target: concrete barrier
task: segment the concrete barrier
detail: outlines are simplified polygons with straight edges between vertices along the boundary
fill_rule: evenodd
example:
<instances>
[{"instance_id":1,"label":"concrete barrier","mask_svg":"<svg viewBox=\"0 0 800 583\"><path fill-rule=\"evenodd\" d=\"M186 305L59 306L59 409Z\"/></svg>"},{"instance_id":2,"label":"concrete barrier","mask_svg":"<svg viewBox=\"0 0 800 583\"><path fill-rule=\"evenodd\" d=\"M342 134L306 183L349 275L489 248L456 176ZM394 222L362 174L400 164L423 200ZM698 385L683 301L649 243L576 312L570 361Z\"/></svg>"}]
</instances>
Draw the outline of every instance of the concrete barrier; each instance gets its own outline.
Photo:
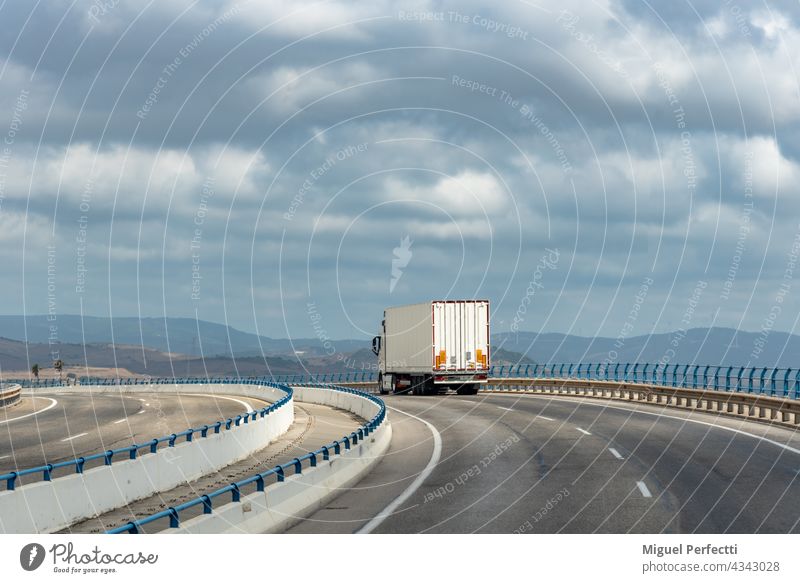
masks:
<instances>
[{"instance_id":1,"label":"concrete barrier","mask_svg":"<svg viewBox=\"0 0 800 583\"><path fill-rule=\"evenodd\" d=\"M9 385L3 385L0 389L0 409L13 406L19 403L21 399L21 385L17 384L11 384Z\"/></svg>"},{"instance_id":2,"label":"concrete barrier","mask_svg":"<svg viewBox=\"0 0 800 583\"><path fill-rule=\"evenodd\" d=\"M110 465L90 469L81 474L73 474L47 481L25 485L11 491L0 492L0 533L43 533L57 531L81 520L106 512L155 493L165 491L236 462L265 447L288 429L295 419L291 401L268 415L226 431L160 449L155 453L143 455L134 460L117 461ZM273 403L286 395L282 390L264 386L231 384L227 385L143 385L82 387L48 388L47 393L92 393L145 392L222 394L257 397Z\"/></svg>"},{"instance_id":3,"label":"concrete barrier","mask_svg":"<svg viewBox=\"0 0 800 583\"><path fill-rule=\"evenodd\" d=\"M214 509L213 513L203 515L187 520L178 527L167 529L163 533L271 533L283 531L323 506L343 489L356 483L378 462L389 447L393 431L387 419L370 435L343 453L295 475L286 476L285 481L273 483L265 488L263 492L256 492ZM380 409L379 405L359 395L314 388L294 387L296 401L322 404L348 410L367 420L375 416Z\"/></svg>"}]
</instances>

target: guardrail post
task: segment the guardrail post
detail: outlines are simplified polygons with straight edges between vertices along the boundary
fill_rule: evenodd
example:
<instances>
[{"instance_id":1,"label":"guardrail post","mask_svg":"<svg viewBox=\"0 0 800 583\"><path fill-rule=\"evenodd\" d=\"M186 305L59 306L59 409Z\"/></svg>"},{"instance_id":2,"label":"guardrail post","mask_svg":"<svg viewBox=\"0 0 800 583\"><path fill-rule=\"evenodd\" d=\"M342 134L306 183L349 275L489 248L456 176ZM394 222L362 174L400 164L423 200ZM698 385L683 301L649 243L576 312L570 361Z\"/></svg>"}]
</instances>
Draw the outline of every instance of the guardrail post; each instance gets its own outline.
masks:
<instances>
[{"instance_id":1,"label":"guardrail post","mask_svg":"<svg viewBox=\"0 0 800 583\"><path fill-rule=\"evenodd\" d=\"M767 371L767 367L763 368L759 378L759 382L760 386L759 388L759 392L763 394L764 393L765 383L765 378Z\"/></svg>"},{"instance_id":2,"label":"guardrail post","mask_svg":"<svg viewBox=\"0 0 800 583\"><path fill-rule=\"evenodd\" d=\"M285 480L285 476L284 472L283 467L279 465L274 468L274 470L277 476L277 481L280 482L284 482Z\"/></svg>"},{"instance_id":3,"label":"guardrail post","mask_svg":"<svg viewBox=\"0 0 800 583\"><path fill-rule=\"evenodd\" d=\"M623 382L627 382L628 378L628 374L630 366L630 363L626 363L624 367L623 378Z\"/></svg>"},{"instance_id":4,"label":"guardrail post","mask_svg":"<svg viewBox=\"0 0 800 583\"><path fill-rule=\"evenodd\" d=\"M730 392L731 388L730 381L730 377L733 367L729 366L726 372L725 381L725 390Z\"/></svg>"},{"instance_id":5,"label":"guardrail post","mask_svg":"<svg viewBox=\"0 0 800 583\"><path fill-rule=\"evenodd\" d=\"M17 472L10 472L8 475L6 482L6 489L10 491L16 490L15 489L15 485L16 479L18 475Z\"/></svg>"},{"instance_id":6,"label":"guardrail post","mask_svg":"<svg viewBox=\"0 0 800 583\"><path fill-rule=\"evenodd\" d=\"M798 369L795 379L794 392L794 399L800 399L800 369ZM797 424L797 418L800 413L795 413L796 420Z\"/></svg>"},{"instance_id":7,"label":"guardrail post","mask_svg":"<svg viewBox=\"0 0 800 583\"><path fill-rule=\"evenodd\" d=\"M180 521L179 514L173 506L168 509L170 520L170 528L178 528L180 525ZM132 524L134 523L129 523Z\"/></svg>"},{"instance_id":8,"label":"guardrail post","mask_svg":"<svg viewBox=\"0 0 800 583\"><path fill-rule=\"evenodd\" d=\"M783 396L788 398L789 392L789 377L792 370L791 368L787 368L785 374L784 373L782 397Z\"/></svg>"},{"instance_id":9,"label":"guardrail post","mask_svg":"<svg viewBox=\"0 0 800 583\"><path fill-rule=\"evenodd\" d=\"M299 458L294 458L292 461L293 465L294 463L294 468L295 474L302 474L302 464Z\"/></svg>"},{"instance_id":10,"label":"guardrail post","mask_svg":"<svg viewBox=\"0 0 800 583\"><path fill-rule=\"evenodd\" d=\"M770 395L775 397L776 393L776 377L778 370L777 368L774 368L770 378Z\"/></svg>"},{"instance_id":11,"label":"guardrail post","mask_svg":"<svg viewBox=\"0 0 800 583\"><path fill-rule=\"evenodd\" d=\"M560 366L559 372L558 374L559 378L563 378L563 371L565 364L562 363Z\"/></svg>"},{"instance_id":12,"label":"guardrail post","mask_svg":"<svg viewBox=\"0 0 800 583\"><path fill-rule=\"evenodd\" d=\"M688 370L690 365L686 364L684 367L681 377L680 384L679 386L683 388L687 388L688 386Z\"/></svg>"},{"instance_id":13,"label":"guardrail post","mask_svg":"<svg viewBox=\"0 0 800 583\"><path fill-rule=\"evenodd\" d=\"M600 373L601 363L598 363L596 369L595 374L595 378L598 379L600 378Z\"/></svg>"},{"instance_id":14,"label":"guardrail post","mask_svg":"<svg viewBox=\"0 0 800 583\"><path fill-rule=\"evenodd\" d=\"M754 388L754 375L756 370L755 366L750 369L749 380L748 393L752 393Z\"/></svg>"},{"instance_id":15,"label":"guardrail post","mask_svg":"<svg viewBox=\"0 0 800 583\"><path fill-rule=\"evenodd\" d=\"M212 514L213 508L211 499L208 495L204 495L200 497L203 501L203 514Z\"/></svg>"},{"instance_id":16,"label":"guardrail post","mask_svg":"<svg viewBox=\"0 0 800 583\"><path fill-rule=\"evenodd\" d=\"M327 446L324 446L321 448L323 452L323 459L324 461L328 461L330 459L330 455L329 450Z\"/></svg>"},{"instance_id":17,"label":"guardrail post","mask_svg":"<svg viewBox=\"0 0 800 583\"><path fill-rule=\"evenodd\" d=\"M48 464L44 467L43 472L43 480L46 481L52 481L51 473L53 468L53 464Z\"/></svg>"},{"instance_id":18,"label":"guardrail post","mask_svg":"<svg viewBox=\"0 0 800 583\"><path fill-rule=\"evenodd\" d=\"M708 378L707 374L710 367L710 365L706 365L706 366L703 372L703 388L707 388L708 384Z\"/></svg>"}]
</instances>

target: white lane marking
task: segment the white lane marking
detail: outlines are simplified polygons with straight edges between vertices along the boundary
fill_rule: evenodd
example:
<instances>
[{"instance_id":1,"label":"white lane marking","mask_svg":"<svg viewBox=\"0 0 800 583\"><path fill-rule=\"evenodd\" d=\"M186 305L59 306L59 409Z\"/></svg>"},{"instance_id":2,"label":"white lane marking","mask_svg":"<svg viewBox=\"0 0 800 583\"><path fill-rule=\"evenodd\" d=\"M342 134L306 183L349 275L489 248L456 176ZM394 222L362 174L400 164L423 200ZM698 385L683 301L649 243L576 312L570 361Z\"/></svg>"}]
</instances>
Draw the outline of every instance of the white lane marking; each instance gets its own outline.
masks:
<instances>
[{"instance_id":1,"label":"white lane marking","mask_svg":"<svg viewBox=\"0 0 800 583\"><path fill-rule=\"evenodd\" d=\"M60 442L67 442L75 439L80 437L88 435L88 432L84 432L79 434L60 440L62 441Z\"/></svg>"},{"instance_id":2,"label":"white lane marking","mask_svg":"<svg viewBox=\"0 0 800 583\"><path fill-rule=\"evenodd\" d=\"M18 417L10 419L4 420L0 420L0 425L27 418L33 416L51 409L57 405L57 400L52 398L46 397L34 397L44 399L51 401L50 405L40 410Z\"/></svg>"},{"instance_id":3,"label":"white lane marking","mask_svg":"<svg viewBox=\"0 0 800 583\"><path fill-rule=\"evenodd\" d=\"M616 458L620 460L624 459L622 455L614 448L608 448L611 454Z\"/></svg>"},{"instance_id":4,"label":"white lane marking","mask_svg":"<svg viewBox=\"0 0 800 583\"><path fill-rule=\"evenodd\" d=\"M651 498L653 496L652 495L647 486L643 481L638 481L637 486L641 493L643 497L647 498Z\"/></svg>"},{"instance_id":5,"label":"white lane marking","mask_svg":"<svg viewBox=\"0 0 800 583\"><path fill-rule=\"evenodd\" d=\"M141 410L136 413L138 414L144 414L145 412L145 410Z\"/></svg>"},{"instance_id":6,"label":"white lane marking","mask_svg":"<svg viewBox=\"0 0 800 583\"><path fill-rule=\"evenodd\" d=\"M498 406L499 409L502 409L508 411L514 411L514 409L505 407Z\"/></svg>"},{"instance_id":7,"label":"white lane marking","mask_svg":"<svg viewBox=\"0 0 800 583\"><path fill-rule=\"evenodd\" d=\"M555 421L552 418L541 415L538 415L535 417L540 418L549 421Z\"/></svg>"},{"instance_id":8,"label":"white lane marking","mask_svg":"<svg viewBox=\"0 0 800 583\"><path fill-rule=\"evenodd\" d=\"M144 403L146 400L142 398L138 398L137 400Z\"/></svg>"},{"instance_id":9,"label":"white lane marking","mask_svg":"<svg viewBox=\"0 0 800 583\"><path fill-rule=\"evenodd\" d=\"M0 459L5 459L11 456L9 455L11 454L6 454L8 455L4 455L0 456Z\"/></svg>"},{"instance_id":10,"label":"white lane marking","mask_svg":"<svg viewBox=\"0 0 800 583\"><path fill-rule=\"evenodd\" d=\"M391 502L380 512L359 530L355 534L367 534L371 532L376 528L387 518L421 486L434 469L440 460L442 449L442 442L440 433L432 424L425 420L404 411L390 407L387 408L408 416L424 424L432 434L433 438L433 451L427 465L412 483L396 498Z\"/></svg>"},{"instance_id":11,"label":"white lane marking","mask_svg":"<svg viewBox=\"0 0 800 583\"><path fill-rule=\"evenodd\" d=\"M800 454L800 449L784 444L762 436L757 435L741 430L717 424L684 417L676 416L630 408L620 407L598 403L594 403L581 400L580 405L585 406L603 407L609 409L617 410L631 413L648 415L681 421L685 423L693 423L727 431L737 434L753 438L776 446L793 453ZM565 402L575 402L577 399L563 398L559 398L552 396L547 396L547 399ZM537 395L516 395L519 397L523 396L533 398L542 398ZM747 419L743 419L740 421L747 421Z\"/></svg>"},{"instance_id":12,"label":"white lane marking","mask_svg":"<svg viewBox=\"0 0 800 583\"><path fill-rule=\"evenodd\" d=\"M146 407L150 407L150 404L145 402L144 405Z\"/></svg>"},{"instance_id":13,"label":"white lane marking","mask_svg":"<svg viewBox=\"0 0 800 583\"><path fill-rule=\"evenodd\" d=\"M586 435L592 435L591 433L579 427L575 428L580 432Z\"/></svg>"},{"instance_id":14,"label":"white lane marking","mask_svg":"<svg viewBox=\"0 0 800 583\"><path fill-rule=\"evenodd\" d=\"M124 422L127 421L127 418L122 418L124 419L120 419L114 422L114 424L119 424Z\"/></svg>"},{"instance_id":15,"label":"white lane marking","mask_svg":"<svg viewBox=\"0 0 800 583\"><path fill-rule=\"evenodd\" d=\"M250 404L245 401L232 397L219 395L209 394L186 394L190 396L209 397L219 399L223 399L232 401L240 404L245 407L248 413L252 413L254 410Z\"/></svg>"}]
</instances>

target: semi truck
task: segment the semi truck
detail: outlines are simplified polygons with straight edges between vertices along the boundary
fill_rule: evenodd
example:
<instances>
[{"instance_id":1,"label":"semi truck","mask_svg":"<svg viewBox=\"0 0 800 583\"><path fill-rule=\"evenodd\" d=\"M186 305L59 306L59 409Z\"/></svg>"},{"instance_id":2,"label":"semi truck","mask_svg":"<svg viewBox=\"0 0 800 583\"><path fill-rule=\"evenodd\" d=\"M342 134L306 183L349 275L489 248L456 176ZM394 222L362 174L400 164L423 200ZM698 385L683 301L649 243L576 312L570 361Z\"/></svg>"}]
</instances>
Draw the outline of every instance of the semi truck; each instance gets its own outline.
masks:
<instances>
[{"instance_id":1,"label":"semi truck","mask_svg":"<svg viewBox=\"0 0 800 583\"><path fill-rule=\"evenodd\" d=\"M411 393L417 395L431 395L453 389L459 394L476 394L480 385L487 383L490 363L489 300L439 300L385 309L379 335L373 338L372 349L378 358L378 385L380 393Z\"/></svg>"}]
</instances>

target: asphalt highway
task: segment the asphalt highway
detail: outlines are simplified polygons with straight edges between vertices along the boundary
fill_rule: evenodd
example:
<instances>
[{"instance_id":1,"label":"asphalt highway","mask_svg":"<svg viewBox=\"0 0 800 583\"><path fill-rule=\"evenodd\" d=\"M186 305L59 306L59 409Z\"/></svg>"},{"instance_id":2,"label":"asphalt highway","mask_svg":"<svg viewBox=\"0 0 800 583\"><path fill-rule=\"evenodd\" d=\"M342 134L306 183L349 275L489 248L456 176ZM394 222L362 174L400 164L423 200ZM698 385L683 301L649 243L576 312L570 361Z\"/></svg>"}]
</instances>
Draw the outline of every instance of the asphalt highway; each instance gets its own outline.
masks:
<instances>
[{"instance_id":1,"label":"asphalt highway","mask_svg":"<svg viewBox=\"0 0 800 583\"><path fill-rule=\"evenodd\" d=\"M793 430L711 414L654 406L565 397L481 394L471 397L453 395L436 397L392 396L385 398L393 427L393 439L389 452L366 477L288 532L463 533L790 533L800 533L800 436Z\"/></svg>"},{"instance_id":2,"label":"asphalt highway","mask_svg":"<svg viewBox=\"0 0 800 583\"><path fill-rule=\"evenodd\" d=\"M34 397L25 397L19 405L6 409L0 409L0 474L13 471L71 459L150 440L226 418L266 406L266 402L254 398L181 394L127 394L103 395L87 393L83 394L38 395Z\"/></svg>"}]
</instances>

